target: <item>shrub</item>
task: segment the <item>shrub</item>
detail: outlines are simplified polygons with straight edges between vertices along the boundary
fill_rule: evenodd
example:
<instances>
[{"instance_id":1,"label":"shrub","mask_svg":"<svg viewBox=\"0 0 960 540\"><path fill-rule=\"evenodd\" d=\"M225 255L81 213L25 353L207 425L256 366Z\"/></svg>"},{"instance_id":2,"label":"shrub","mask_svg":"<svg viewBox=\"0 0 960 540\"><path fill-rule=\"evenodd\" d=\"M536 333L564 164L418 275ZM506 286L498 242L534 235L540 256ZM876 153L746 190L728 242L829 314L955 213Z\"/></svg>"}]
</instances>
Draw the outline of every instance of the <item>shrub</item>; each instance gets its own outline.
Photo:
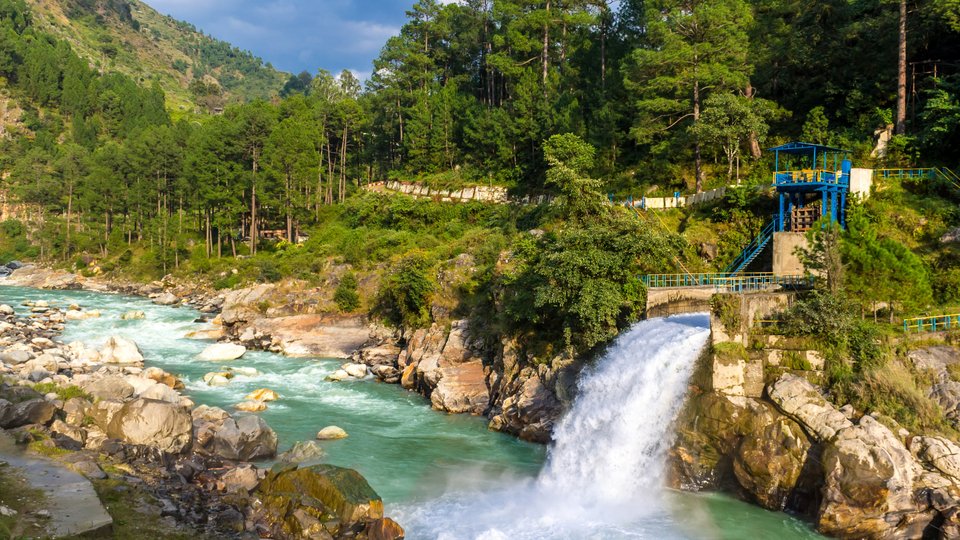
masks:
<instances>
[{"instance_id":1,"label":"shrub","mask_svg":"<svg viewBox=\"0 0 960 540\"><path fill-rule=\"evenodd\" d=\"M357 290L358 283L355 275L351 271L342 277L334 293L334 300L341 312L350 312L356 310L360 304L360 299Z\"/></svg>"},{"instance_id":2,"label":"shrub","mask_svg":"<svg viewBox=\"0 0 960 540\"><path fill-rule=\"evenodd\" d=\"M381 286L378 296L378 309L385 318L393 324L402 328L426 327L430 320L430 299L435 287L433 282L427 274L429 266L422 254L413 254L401 260Z\"/></svg>"}]
</instances>

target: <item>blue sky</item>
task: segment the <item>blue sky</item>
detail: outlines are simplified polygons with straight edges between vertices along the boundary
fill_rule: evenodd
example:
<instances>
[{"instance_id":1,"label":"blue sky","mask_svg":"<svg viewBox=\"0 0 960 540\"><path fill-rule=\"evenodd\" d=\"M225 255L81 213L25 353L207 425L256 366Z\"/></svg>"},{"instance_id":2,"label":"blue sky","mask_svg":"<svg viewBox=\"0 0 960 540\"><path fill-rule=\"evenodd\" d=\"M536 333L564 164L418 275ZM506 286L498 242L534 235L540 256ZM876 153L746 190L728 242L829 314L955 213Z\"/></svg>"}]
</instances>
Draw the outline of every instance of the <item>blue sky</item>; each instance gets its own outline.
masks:
<instances>
[{"instance_id":1,"label":"blue sky","mask_svg":"<svg viewBox=\"0 0 960 540\"><path fill-rule=\"evenodd\" d=\"M398 33L406 18L405 13L416 0L145 0L160 12L191 23L210 35L252 52L282 70L295 73L305 70L315 74L319 67L335 73L345 69L353 70L364 79L370 75L373 60L389 37Z\"/></svg>"}]
</instances>

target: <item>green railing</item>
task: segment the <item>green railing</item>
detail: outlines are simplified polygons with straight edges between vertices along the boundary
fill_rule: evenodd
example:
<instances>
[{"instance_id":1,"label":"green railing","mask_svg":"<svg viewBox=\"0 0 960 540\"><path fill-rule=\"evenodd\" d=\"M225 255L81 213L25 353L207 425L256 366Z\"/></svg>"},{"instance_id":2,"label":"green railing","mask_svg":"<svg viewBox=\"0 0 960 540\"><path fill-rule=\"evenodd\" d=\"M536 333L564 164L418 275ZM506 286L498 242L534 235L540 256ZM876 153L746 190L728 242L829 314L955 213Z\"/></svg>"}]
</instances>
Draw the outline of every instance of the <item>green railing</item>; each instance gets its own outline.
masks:
<instances>
[{"instance_id":1,"label":"green railing","mask_svg":"<svg viewBox=\"0 0 960 540\"><path fill-rule=\"evenodd\" d=\"M773 287L809 288L813 286L815 277L806 275L778 276L771 273L748 273L742 274L720 273L705 273L703 274L655 274L642 276L643 283L649 288L671 288L712 287L719 291L726 292L742 292L766 289Z\"/></svg>"},{"instance_id":2,"label":"green railing","mask_svg":"<svg viewBox=\"0 0 960 540\"><path fill-rule=\"evenodd\" d=\"M950 315L945 315L922 317L907 319L903 320L903 329L905 333L914 332L918 333L927 332L947 331L953 329L960 329L960 314L954 314Z\"/></svg>"}]
</instances>

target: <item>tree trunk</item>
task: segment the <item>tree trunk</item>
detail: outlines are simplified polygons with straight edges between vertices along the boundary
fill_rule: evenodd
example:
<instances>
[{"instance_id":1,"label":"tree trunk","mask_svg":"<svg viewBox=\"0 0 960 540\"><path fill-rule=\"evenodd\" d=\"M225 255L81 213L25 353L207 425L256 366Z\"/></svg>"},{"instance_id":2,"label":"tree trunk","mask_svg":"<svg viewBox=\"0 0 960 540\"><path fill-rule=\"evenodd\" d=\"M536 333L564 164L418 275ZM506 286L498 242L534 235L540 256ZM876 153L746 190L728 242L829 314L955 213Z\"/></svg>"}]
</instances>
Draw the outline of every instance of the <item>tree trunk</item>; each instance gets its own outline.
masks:
<instances>
[{"instance_id":1,"label":"tree trunk","mask_svg":"<svg viewBox=\"0 0 960 540\"><path fill-rule=\"evenodd\" d=\"M900 0L899 5L899 35L898 58L897 105L895 127L895 134L902 135L906 133L906 129L907 81L907 5L906 0Z\"/></svg>"},{"instance_id":2,"label":"tree trunk","mask_svg":"<svg viewBox=\"0 0 960 540\"><path fill-rule=\"evenodd\" d=\"M761 157L762 153L757 134L755 131L751 131L749 138L749 143L751 156L754 159L758 159ZM752 100L756 91L748 81L745 91L745 97Z\"/></svg>"},{"instance_id":3,"label":"tree trunk","mask_svg":"<svg viewBox=\"0 0 960 540\"><path fill-rule=\"evenodd\" d=\"M251 255L256 254L258 240L257 219L257 196L256 192L257 184L258 160L258 153L255 149L253 153L253 159L252 170L253 176L251 188L251 209L250 232L250 251Z\"/></svg>"},{"instance_id":4,"label":"tree trunk","mask_svg":"<svg viewBox=\"0 0 960 540\"><path fill-rule=\"evenodd\" d=\"M288 169L285 176L285 206L286 218L287 238L289 243L294 243L293 236L291 201L291 173Z\"/></svg>"},{"instance_id":5,"label":"tree trunk","mask_svg":"<svg viewBox=\"0 0 960 540\"><path fill-rule=\"evenodd\" d=\"M72 180L68 185L68 200L66 222L66 231L65 254L65 258L69 257L71 241L71 229L72 207L73 185Z\"/></svg>"},{"instance_id":6,"label":"tree trunk","mask_svg":"<svg viewBox=\"0 0 960 540\"><path fill-rule=\"evenodd\" d=\"M702 165L701 144L699 136L695 134L694 154L695 152L695 168L696 184L695 188L697 193L702 193L705 176ZM698 81L694 81L693 96L693 117L694 123L699 122L700 114L700 89Z\"/></svg>"},{"instance_id":7,"label":"tree trunk","mask_svg":"<svg viewBox=\"0 0 960 540\"><path fill-rule=\"evenodd\" d=\"M551 8L551 4L550 0L547 0L545 8L546 14L543 27L543 38L541 58L542 62L542 79L544 95L546 95L547 90L547 86L549 66L549 20Z\"/></svg>"}]
</instances>

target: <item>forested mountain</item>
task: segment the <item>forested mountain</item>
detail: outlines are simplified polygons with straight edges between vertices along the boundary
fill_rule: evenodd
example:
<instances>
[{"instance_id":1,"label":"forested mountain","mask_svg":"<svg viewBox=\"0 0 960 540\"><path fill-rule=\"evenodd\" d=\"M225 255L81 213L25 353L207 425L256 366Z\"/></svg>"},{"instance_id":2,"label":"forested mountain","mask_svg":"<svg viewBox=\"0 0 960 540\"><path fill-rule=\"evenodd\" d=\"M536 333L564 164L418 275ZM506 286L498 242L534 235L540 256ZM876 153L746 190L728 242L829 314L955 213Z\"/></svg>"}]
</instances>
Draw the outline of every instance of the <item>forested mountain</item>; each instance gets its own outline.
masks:
<instances>
[{"instance_id":1,"label":"forested mountain","mask_svg":"<svg viewBox=\"0 0 960 540\"><path fill-rule=\"evenodd\" d=\"M5 234L8 240L28 231L30 241L11 251L60 260L96 259L114 266L135 260L144 276L158 276L175 269L207 271L221 257L280 257L307 231L316 239L338 230L347 236L311 247L318 253L362 260L354 231L371 226L405 228L404 234L362 238L394 245L397 257L414 247L449 254L447 242L464 234L490 215L469 210L444 225L447 214L400 202L378 210L379 200L357 193L363 184L392 177L446 183L504 184L517 192L551 191L566 199L695 190L730 183L738 170L748 185L769 183L764 146L794 138L851 148L858 164L956 164L960 139L960 12L952 1L824 0L623 0L616 3L593 0L466 0L456 3L421 0L412 6L401 32L385 44L365 88L349 73L305 73L288 78L277 99L228 104L222 114L179 119L164 80L130 74L126 55L196 38L207 44L185 62L184 81L204 71L240 94L256 95L265 72L252 66L249 78L228 77L258 62L176 26L137 2L71 0L65 4L0 0L0 72L13 108L5 113L2 161L5 191L32 209ZM735 234L720 240L720 261L699 260L688 242L673 246L691 268L719 265L752 236L751 226L762 219L762 203L742 194L699 231L687 217L676 229L690 242L728 226ZM103 46L97 54L49 24L54 5L76 31L125 26L138 37L129 46ZM505 248L517 227L545 226L558 216L547 212L516 221L484 222L506 236L480 235L484 249ZM878 134L895 131L884 152L871 156ZM585 223L582 208L562 215L560 223ZM957 220L948 212L932 223L942 227ZM440 228L432 233L417 232L411 223ZM683 264L677 257L663 257L661 266ZM633 230L616 223L607 232ZM597 245L612 241L584 235ZM265 271L248 277L275 276Z\"/></svg>"},{"instance_id":2,"label":"forested mountain","mask_svg":"<svg viewBox=\"0 0 960 540\"><path fill-rule=\"evenodd\" d=\"M258 98L267 99L277 94L287 77L251 53L209 36L187 23L162 15L140 0L28 0L36 27L69 43L73 50L99 71L116 71L127 75L145 87L157 82L166 94L169 109L176 116L196 111L207 112L233 102L240 102Z\"/></svg>"}]
</instances>

